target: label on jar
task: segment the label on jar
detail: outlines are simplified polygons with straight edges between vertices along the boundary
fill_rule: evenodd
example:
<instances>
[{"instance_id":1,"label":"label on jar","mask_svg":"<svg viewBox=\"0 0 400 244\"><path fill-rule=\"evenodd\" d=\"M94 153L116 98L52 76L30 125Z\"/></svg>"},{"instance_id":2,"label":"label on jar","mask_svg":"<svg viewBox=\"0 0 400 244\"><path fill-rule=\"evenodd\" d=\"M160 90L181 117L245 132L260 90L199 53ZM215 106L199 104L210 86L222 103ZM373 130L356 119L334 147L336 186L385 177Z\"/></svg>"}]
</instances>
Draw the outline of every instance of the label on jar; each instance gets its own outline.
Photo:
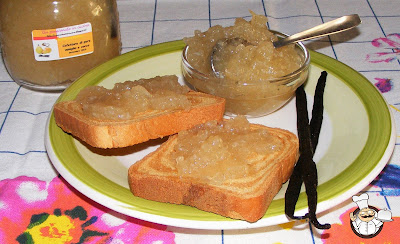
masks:
<instances>
[{"instance_id":1,"label":"label on jar","mask_svg":"<svg viewBox=\"0 0 400 244\"><path fill-rule=\"evenodd\" d=\"M35 59L38 61L47 61L71 58L88 54L93 53L94 49L92 28L91 23L86 23L77 25L54 29L40 30L32 30L32 40Z\"/></svg>"}]
</instances>

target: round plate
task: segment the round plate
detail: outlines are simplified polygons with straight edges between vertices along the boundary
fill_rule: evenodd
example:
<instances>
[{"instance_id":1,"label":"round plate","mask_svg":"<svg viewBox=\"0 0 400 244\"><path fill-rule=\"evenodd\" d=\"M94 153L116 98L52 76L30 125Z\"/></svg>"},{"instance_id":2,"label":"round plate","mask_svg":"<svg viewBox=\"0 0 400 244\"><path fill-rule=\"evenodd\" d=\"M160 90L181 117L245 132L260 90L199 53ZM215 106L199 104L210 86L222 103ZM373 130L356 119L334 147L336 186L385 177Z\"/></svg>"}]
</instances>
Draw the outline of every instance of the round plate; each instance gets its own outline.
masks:
<instances>
[{"instance_id":1,"label":"round plate","mask_svg":"<svg viewBox=\"0 0 400 244\"><path fill-rule=\"evenodd\" d=\"M351 68L327 56L311 51L311 66L309 79L306 84L306 89L310 114L311 112L314 88L322 70L328 71L328 75L324 98L325 102L324 119L322 126L319 144L314 158L317 164L319 178L318 195L318 212L324 211L342 202L356 194L369 184L381 171L389 159L393 151L395 142L395 130L392 116L386 102L379 92L367 79ZM200 229L236 229L260 227L288 222L284 212L284 194L287 182L282 188L271 204L264 217L255 223L249 223L245 221L234 220L186 206L155 202L136 197L131 194L127 181L128 167L158 147L162 140L156 140L123 149L100 150L85 146L68 134L64 133L55 123L52 112L48 120L46 135L46 148L53 165L66 180L79 191L93 200L113 210L136 218L167 225ZM185 45L181 40L147 47L124 54L91 70L75 82L59 97L58 101L72 100L82 88L93 85L101 85L111 89L114 83L143 78L149 78L159 75L175 74L181 77L181 51ZM281 127L296 133L296 111L294 98L288 104L278 111L265 117L249 119L252 123L258 123L273 127ZM297 203L296 214L303 214L307 212L307 198L303 191Z\"/></svg>"}]
</instances>

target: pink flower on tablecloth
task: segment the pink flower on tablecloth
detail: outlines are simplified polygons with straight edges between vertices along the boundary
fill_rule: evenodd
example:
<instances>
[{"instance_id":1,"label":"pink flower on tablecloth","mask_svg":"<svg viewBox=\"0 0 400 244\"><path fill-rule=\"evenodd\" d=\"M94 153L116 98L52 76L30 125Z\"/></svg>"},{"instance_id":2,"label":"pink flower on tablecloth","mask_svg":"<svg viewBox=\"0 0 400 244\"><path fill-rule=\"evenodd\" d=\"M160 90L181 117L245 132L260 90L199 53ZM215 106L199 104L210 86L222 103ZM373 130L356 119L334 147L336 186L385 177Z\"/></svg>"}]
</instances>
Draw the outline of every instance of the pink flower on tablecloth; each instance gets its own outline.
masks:
<instances>
[{"instance_id":1,"label":"pink flower on tablecloth","mask_svg":"<svg viewBox=\"0 0 400 244\"><path fill-rule=\"evenodd\" d=\"M155 242L166 243L174 243L174 234L165 230L166 226L151 223L111 212L99 205L72 189L60 178L56 178L49 182L40 181L36 178L22 176L17 178L0 181L0 243L110 243L151 243Z\"/></svg>"},{"instance_id":2,"label":"pink flower on tablecloth","mask_svg":"<svg viewBox=\"0 0 400 244\"><path fill-rule=\"evenodd\" d=\"M374 79L378 81L375 84L376 87L383 93L385 93L391 90L392 88L392 84L391 79L385 78L376 78Z\"/></svg>"},{"instance_id":3,"label":"pink flower on tablecloth","mask_svg":"<svg viewBox=\"0 0 400 244\"><path fill-rule=\"evenodd\" d=\"M377 38L373 40L371 44L376 47L385 49L385 51L383 52L379 52L367 55L366 60L371 63L375 63L386 62L386 63L391 62L396 60L400 60L400 34L398 33L394 33L382 38Z\"/></svg>"}]
</instances>

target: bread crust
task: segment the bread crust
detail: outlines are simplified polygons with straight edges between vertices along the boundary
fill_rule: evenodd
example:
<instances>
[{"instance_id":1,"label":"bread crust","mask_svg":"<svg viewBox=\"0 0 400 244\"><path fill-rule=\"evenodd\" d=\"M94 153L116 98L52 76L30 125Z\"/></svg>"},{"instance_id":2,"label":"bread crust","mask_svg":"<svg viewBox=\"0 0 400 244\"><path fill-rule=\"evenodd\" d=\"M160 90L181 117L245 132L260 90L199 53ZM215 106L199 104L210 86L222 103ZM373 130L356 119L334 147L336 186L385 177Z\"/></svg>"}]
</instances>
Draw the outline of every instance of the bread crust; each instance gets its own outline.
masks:
<instances>
[{"instance_id":1,"label":"bread crust","mask_svg":"<svg viewBox=\"0 0 400 244\"><path fill-rule=\"evenodd\" d=\"M249 222L255 222L264 216L266 211L273 199L280 189L283 183L287 181L291 174L298 157L298 139L293 133L279 128L267 128L275 136L281 137L285 144L286 149L270 158L265 159L266 170L263 172L261 177L255 176L244 182L232 185L238 188L250 188L251 190L246 192L242 192L231 187L206 184L189 177L180 177L174 167L174 162L168 159L168 155L172 152L177 140L177 135L172 136L156 150L131 166L128 173L128 179L131 192L136 196L155 201L193 206L199 209L235 219L245 220ZM255 128L263 125L251 125Z\"/></svg>"},{"instance_id":2,"label":"bread crust","mask_svg":"<svg viewBox=\"0 0 400 244\"><path fill-rule=\"evenodd\" d=\"M62 128L65 132L70 133L93 147L104 148L119 148L133 145L153 139L165 137L187 129L210 120L222 120L225 107L225 99L198 92L190 91L187 95L192 104L191 108L186 110L160 111L147 112L139 114L132 119L126 120L102 120L87 116L83 113L81 105L75 101L67 101L56 103L54 107L54 115L57 125Z\"/></svg>"}]
</instances>

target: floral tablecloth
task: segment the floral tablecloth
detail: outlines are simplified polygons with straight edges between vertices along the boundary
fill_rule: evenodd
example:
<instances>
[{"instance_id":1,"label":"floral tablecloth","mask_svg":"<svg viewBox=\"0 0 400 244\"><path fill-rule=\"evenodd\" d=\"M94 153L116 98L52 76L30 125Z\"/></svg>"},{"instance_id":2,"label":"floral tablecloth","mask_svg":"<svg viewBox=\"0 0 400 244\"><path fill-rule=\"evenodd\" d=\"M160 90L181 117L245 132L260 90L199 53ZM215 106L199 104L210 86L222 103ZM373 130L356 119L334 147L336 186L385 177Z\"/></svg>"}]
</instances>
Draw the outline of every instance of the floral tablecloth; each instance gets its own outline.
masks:
<instances>
[{"instance_id":1,"label":"floral tablecloth","mask_svg":"<svg viewBox=\"0 0 400 244\"><path fill-rule=\"evenodd\" d=\"M372 238L360 238L351 228L349 215L357 208L354 199L350 199L318 215L319 221L333 224L329 230L318 230L307 221L290 221L284 224L254 229L236 230L198 230L162 225L128 217L110 210L85 197L66 182L53 167L47 155L44 143L45 125L53 105L60 94L34 91L18 86L9 76L5 68L1 63L0 71L0 243L400 243L400 167L399 128L393 154L383 172L361 192L368 194L370 205L389 210L393 221L384 223L381 232ZM297 0L232 1L200 0L196 1L160 0L150 1L118 0L123 53L144 47L193 35L195 29L204 31L213 25L232 25L236 17L250 18L249 10L268 16L270 28L291 34L344 15L357 13L363 22L352 35L340 34L327 38L306 42L308 48L324 54L345 63L363 75L377 87L387 102L396 124L400 124L400 1L396 0Z\"/></svg>"}]
</instances>

